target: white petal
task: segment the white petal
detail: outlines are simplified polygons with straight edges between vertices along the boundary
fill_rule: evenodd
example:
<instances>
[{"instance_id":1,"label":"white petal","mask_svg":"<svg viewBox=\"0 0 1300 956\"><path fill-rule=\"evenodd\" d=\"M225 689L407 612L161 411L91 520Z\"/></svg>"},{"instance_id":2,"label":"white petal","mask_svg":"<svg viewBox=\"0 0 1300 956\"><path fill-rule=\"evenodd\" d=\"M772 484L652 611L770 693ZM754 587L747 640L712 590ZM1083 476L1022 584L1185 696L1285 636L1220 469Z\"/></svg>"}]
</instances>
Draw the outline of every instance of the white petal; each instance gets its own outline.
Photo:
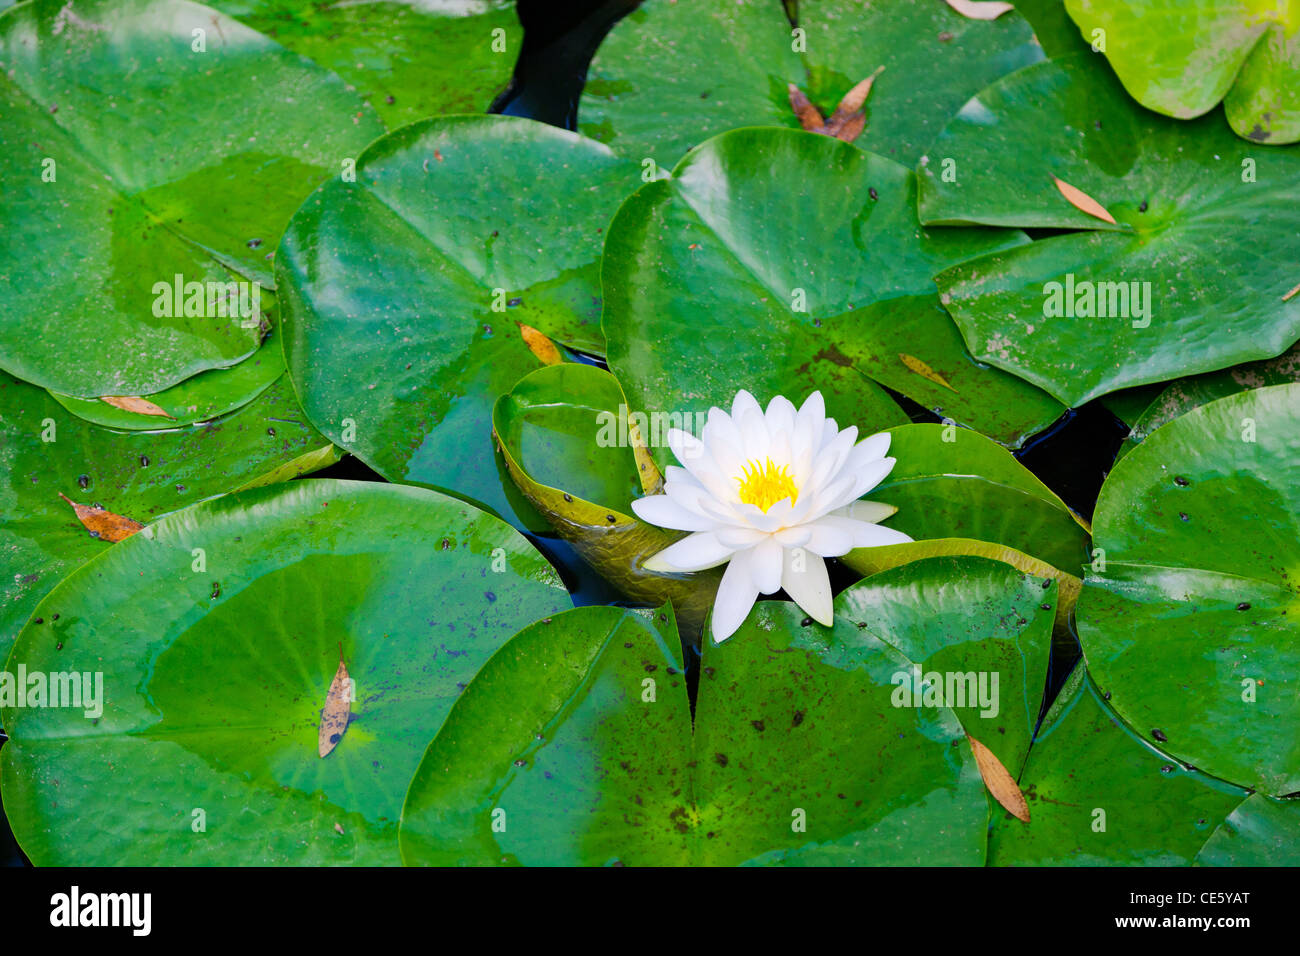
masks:
<instances>
[{"instance_id":1,"label":"white petal","mask_svg":"<svg viewBox=\"0 0 1300 956\"><path fill-rule=\"evenodd\" d=\"M852 450L846 461L845 468L856 472L862 467L871 462L885 457L891 444L891 435L885 431L871 436L858 443Z\"/></svg>"},{"instance_id":2,"label":"white petal","mask_svg":"<svg viewBox=\"0 0 1300 956\"><path fill-rule=\"evenodd\" d=\"M751 548L769 536L763 532L752 528L735 526L716 527L715 532L722 543L728 547L738 550Z\"/></svg>"},{"instance_id":3,"label":"white petal","mask_svg":"<svg viewBox=\"0 0 1300 956\"><path fill-rule=\"evenodd\" d=\"M827 626L833 625L833 601L827 568L823 558L802 549L792 549L784 552L782 586L791 599L803 610L820 623Z\"/></svg>"},{"instance_id":4,"label":"white petal","mask_svg":"<svg viewBox=\"0 0 1300 956\"><path fill-rule=\"evenodd\" d=\"M709 531L717 524L713 520L689 510L673 497L666 494L632 500L631 507L637 517L648 523L659 527L687 531Z\"/></svg>"},{"instance_id":5,"label":"white petal","mask_svg":"<svg viewBox=\"0 0 1300 956\"><path fill-rule=\"evenodd\" d=\"M769 455L769 437L763 412L756 407L752 409L747 409L735 419L742 437L742 455L747 460L761 464Z\"/></svg>"},{"instance_id":6,"label":"white petal","mask_svg":"<svg viewBox=\"0 0 1300 956\"><path fill-rule=\"evenodd\" d=\"M852 529L844 525L849 519L837 518L827 516L803 526L811 530L811 536L805 548L815 554L825 557L838 557L853 549L854 535Z\"/></svg>"},{"instance_id":7,"label":"white petal","mask_svg":"<svg viewBox=\"0 0 1300 956\"><path fill-rule=\"evenodd\" d=\"M767 537L752 549L750 569L754 584L762 594L774 594L780 589L782 577L783 549L773 538Z\"/></svg>"},{"instance_id":8,"label":"white petal","mask_svg":"<svg viewBox=\"0 0 1300 956\"><path fill-rule=\"evenodd\" d=\"M866 500L857 500L831 513L844 517L872 523L878 523L890 517L898 511L898 507L884 503Z\"/></svg>"},{"instance_id":9,"label":"white petal","mask_svg":"<svg viewBox=\"0 0 1300 956\"><path fill-rule=\"evenodd\" d=\"M806 545L812 534L811 529L804 524L792 527L786 527L774 533L773 538L784 548L800 548Z\"/></svg>"},{"instance_id":10,"label":"white petal","mask_svg":"<svg viewBox=\"0 0 1300 956\"><path fill-rule=\"evenodd\" d=\"M793 431L797 413L793 403L783 396L777 395L771 399L765 413L769 433L774 436L781 434L790 435Z\"/></svg>"},{"instance_id":11,"label":"white petal","mask_svg":"<svg viewBox=\"0 0 1300 956\"><path fill-rule=\"evenodd\" d=\"M711 616L711 629L714 641L719 644L726 640L738 629L750 612L758 595L757 588L753 585L749 572L748 552L739 552L728 565L719 586Z\"/></svg>"},{"instance_id":12,"label":"white petal","mask_svg":"<svg viewBox=\"0 0 1300 956\"><path fill-rule=\"evenodd\" d=\"M752 394L743 389L738 392L733 401L731 412L731 417L734 421L738 421L742 413L746 411L761 411L759 404Z\"/></svg>"},{"instance_id":13,"label":"white petal","mask_svg":"<svg viewBox=\"0 0 1300 956\"><path fill-rule=\"evenodd\" d=\"M704 446L702 442L686 431L676 428L670 428L667 435L667 443L677 459L684 466L693 471L691 467L704 455Z\"/></svg>"},{"instance_id":14,"label":"white petal","mask_svg":"<svg viewBox=\"0 0 1300 956\"><path fill-rule=\"evenodd\" d=\"M895 529L860 521L853 521L858 527L853 529L854 548L886 546L911 542L915 540L905 533ZM841 519L849 522L853 519Z\"/></svg>"},{"instance_id":15,"label":"white petal","mask_svg":"<svg viewBox=\"0 0 1300 956\"><path fill-rule=\"evenodd\" d=\"M713 532L698 532L678 541L642 562L644 569L656 572L690 572L712 568L728 560L736 550L722 544Z\"/></svg>"},{"instance_id":16,"label":"white petal","mask_svg":"<svg viewBox=\"0 0 1300 956\"><path fill-rule=\"evenodd\" d=\"M897 460L891 457L886 457L863 467L856 475L857 480L852 498L858 498L869 492L888 476L894 467Z\"/></svg>"}]
</instances>

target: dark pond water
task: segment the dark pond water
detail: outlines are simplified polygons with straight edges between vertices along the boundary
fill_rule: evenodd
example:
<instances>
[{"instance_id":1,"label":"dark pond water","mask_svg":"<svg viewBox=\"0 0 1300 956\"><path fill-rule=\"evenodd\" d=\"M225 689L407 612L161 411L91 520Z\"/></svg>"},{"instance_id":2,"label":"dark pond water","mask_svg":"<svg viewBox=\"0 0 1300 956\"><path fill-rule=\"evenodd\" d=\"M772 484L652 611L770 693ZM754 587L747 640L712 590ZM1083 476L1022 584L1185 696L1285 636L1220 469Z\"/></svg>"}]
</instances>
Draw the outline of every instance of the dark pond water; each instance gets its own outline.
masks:
<instances>
[{"instance_id":1,"label":"dark pond water","mask_svg":"<svg viewBox=\"0 0 1300 956\"><path fill-rule=\"evenodd\" d=\"M572 130L577 128L578 101L591 57L610 28L638 4L632 0L577 0L560 5L550 0L519 0L518 9L525 36L512 81L491 104L484 104L488 112L527 117ZM1100 486L1128 429L1099 402L1069 411L1050 427L1028 441L1015 456L1077 512L1090 518ZM618 595L576 555L568 544L552 537L528 536L560 572L577 605L622 603ZM314 477L383 481L379 475L350 455ZM0 808L0 866L22 866L27 862L18 848ZM898 394L893 395L916 421L939 421L935 415ZM1073 661L1057 659L1048 678L1052 693L1060 685ZM837 591L856 580L856 576L832 561L832 583ZM686 663L693 699L699 656L690 650Z\"/></svg>"}]
</instances>

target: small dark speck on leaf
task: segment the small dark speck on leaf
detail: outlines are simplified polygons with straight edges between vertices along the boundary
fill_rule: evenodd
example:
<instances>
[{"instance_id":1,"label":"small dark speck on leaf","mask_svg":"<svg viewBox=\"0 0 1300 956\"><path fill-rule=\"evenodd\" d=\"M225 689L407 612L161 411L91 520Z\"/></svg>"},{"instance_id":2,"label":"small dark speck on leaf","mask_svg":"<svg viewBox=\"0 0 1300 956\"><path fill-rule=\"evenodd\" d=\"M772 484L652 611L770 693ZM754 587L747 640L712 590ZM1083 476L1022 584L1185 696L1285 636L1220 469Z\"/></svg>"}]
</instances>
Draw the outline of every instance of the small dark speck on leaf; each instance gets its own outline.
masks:
<instances>
[{"instance_id":1,"label":"small dark speck on leaf","mask_svg":"<svg viewBox=\"0 0 1300 956\"><path fill-rule=\"evenodd\" d=\"M77 477L78 484L81 489L87 489L90 483L89 476L84 474Z\"/></svg>"},{"instance_id":2,"label":"small dark speck on leaf","mask_svg":"<svg viewBox=\"0 0 1300 956\"><path fill-rule=\"evenodd\" d=\"M385 97L385 102L389 105L395 104L395 99L393 95L390 94Z\"/></svg>"},{"instance_id":3,"label":"small dark speck on leaf","mask_svg":"<svg viewBox=\"0 0 1300 956\"><path fill-rule=\"evenodd\" d=\"M803 722L805 714L801 709L794 712L792 720L792 726L798 726Z\"/></svg>"},{"instance_id":4,"label":"small dark speck on leaf","mask_svg":"<svg viewBox=\"0 0 1300 956\"><path fill-rule=\"evenodd\" d=\"M1103 696L1105 700L1110 700L1111 698L1111 692L1107 691L1103 693Z\"/></svg>"},{"instance_id":5,"label":"small dark speck on leaf","mask_svg":"<svg viewBox=\"0 0 1300 956\"><path fill-rule=\"evenodd\" d=\"M705 667L701 670L705 675L711 678L714 677L715 669L711 667Z\"/></svg>"},{"instance_id":6,"label":"small dark speck on leaf","mask_svg":"<svg viewBox=\"0 0 1300 956\"><path fill-rule=\"evenodd\" d=\"M1161 767L1161 772L1166 774L1170 774L1174 772L1176 768L1170 764L1166 764Z\"/></svg>"},{"instance_id":7,"label":"small dark speck on leaf","mask_svg":"<svg viewBox=\"0 0 1300 956\"><path fill-rule=\"evenodd\" d=\"M1144 214L1149 209L1147 200L1143 200L1139 207L1139 212Z\"/></svg>"},{"instance_id":8,"label":"small dark speck on leaf","mask_svg":"<svg viewBox=\"0 0 1300 956\"><path fill-rule=\"evenodd\" d=\"M1166 734L1158 728L1155 728L1151 731L1153 738L1159 742L1167 742L1168 739Z\"/></svg>"},{"instance_id":9,"label":"small dark speck on leaf","mask_svg":"<svg viewBox=\"0 0 1300 956\"><path fill-rule=\"evenodd\" d=\"M1179 512L1179 516L1180 520L1185 521L1185 522L1189 520L1189 515L1185 512Z\"/></svg>"},{"instance_id":10,"label":"small dark speck on leaf","mask_svg":"<svg viewBox=\"0 0 1300 956\"><path fill-rule=\"evenodd\" d=\"M266 431L268 435L274 437L276 434L274 427L268 427Z\"/></svg>"},{"instance_id":11,"label":"small dark speck on leaf","mask_svg":"<svg viewBox=\"0 0 1300 956\"><path fill-rule=\"evenodd\" d=\"M60 650L60 652L63 648L63 643L59 641L56 645L56 650Z\"/></svg>"},{"instance_id":12,"label":"small dark speck on leaf","mask_svg":"<svg viewBox=\"0 0 1300 956\"><path fill-rule=\"evenodd\" d=\"M606 514L606 520L611 523L613 523L617 520L613 514Z\"/></svg>"},{"instance_id":13,"label":"small dark speck on leaf","mask_svg":"<svg viewBox=\"0 0 1300 956\"><path fill-rule=\"evenodd\" d=\"M1182 476L1175 476L1174 480L1175 484L1181 487L1187 487L1190 483L1188 479Z\"/></svg>"},{"instance_id":14,"label":"small dark speck on leaf","mask_svg":"<svg viewBox=\"0 0 1300 956\"><path fill-rule=\"evenodd\" d=\"M219 598L221 594L220 582L214 582L212 587L211 598L215 600Z\"/></svg>"},{"instance_id":15,"label":"small dark speck on leaf","mask_svg":"<svg viewBox=\"0 0 1300 956\"><path fill-rule=\"evenodd\" d=\"M625 642L624 645L625 648L630 649L634 647L634 646L633 642Z\"/></svg>"},{"instance_id":16,"label":"small dark speck on leaf","mask_svg":"<svg viewBox=\"0 0 1300 956\"><path fill-rule=\"evenodd\" d=\"M755 730L761 733L765 730L765 724L763 720L755 720L750 722Z\"/></svg>"},{"instance_id":17,"label":"small dark speck on leaf","mask_svg":"<svg viewBox=\"0 0 1300 956\"><path fill-rule=\"evenodd\" d=\"M34 623L37 624L42 624L44 623L44 619L39 617L34 619Z\"/></svg>"},{"instance_id":18,"label":"small dark speck on leaf","mask_svg":"<svg viewBox=\"0 0 1300 956\"><path fill-rule=\"evenodd\" d=\"M146 456L142 455L139 459L140 467L148 467L150 463L150 459Z\"/></svg>"},{"instance_id":19,"label":"small dark speck on leaf","mask_svg":"<svg viewBox=\"0 0 1300 956\"><path fill-rule=\"evenodd\" d=\"M950 42L954 38L954 34L948 31L943 31L938 34L938 41L944 43Z\"/></svg>"},{"instance_id":20,"label":"small dark speck on leaf","mask_svg":"<svg viewBox=\"0 0 1300 956\"><path fill-rule=\"evenodd\" d=\"M516 297L508 300L507 305L511 307L517 306L522 303L522 298Z\"/></svg>"},{"instance_id":21,"label":"small dark speck on leaf","mask_svg":"<svg viewBox=\"0 0 1300 956\"><path fill-rule=\"evenodd\" d=\"M563 497L566 502L572 502L573 500L572 496L568 493L563 493Z\"/></svg>"},{"instance_id":22,"label":"small dark speck on leaf","mask_svg":"<svg viewBox=\"0 0 1300 956\"><path fill-rule=\"evenodd\" d=\"M1237 605L1237 611L1246 611L1251 609L1251 605L1247 602L1242 602Z\"/></svg>"},{"instance_id":23,"label":"small dark speck on leaf","mask_svg":"<svg viewBox=\"0 0 1300 956\"><path fill-rule=\"evenodd\" d=\"M805 627L809 626L813 623L813 619L810 617L804 617L801 621L801 626Z\"/></svg>"},{"instance_id":24,"label":"small dark speck on leaf","mask_svg":"<svg viewBox=\"0 0 1300 956\"><path fill-rule=\"evenodd\" d=\"M485 596L490 604L491 603L495 602L497 598L494 592L490 591L486 591Z\"/></svg>"},{"instance_id":25,"label":"small dark speck on leaf","mask_svg":"<svg viewBox=\"0 0 1300 956\"><path fill-rule=\"evenodd\" d=\"M515 760L513 764L517 767L522 767L526 766L526 761L521 758Z\"/></svg>"},{"instance_id":26,"label":"small dark speck on leaf","mask_svg":"<svg viewBox=\"0 0 1300 956\"><path fill-rule=\"evenodd\" d=\"M451 545L449 539L443 538L440 544L441 549L445 551L450 549Z\"/></svg>"},{"instance_id":27,"label":"small dark speck on leaf","mask_svg":"<svg viewBox=\"0 0 1300 956\"><path fill-rule=\"evenodd\" d=\"M261 238L256 238L248 240L246 244L248 248L253 249L259 248L262 242Z\"/></svg>"},{"instance_id":28,"label":"small dark speck on leaf","mask_svg":"<svg viewBox=\"0 0 1300 956\"><path fill-rule=\"evenodd\" d=\"M871 200L878 200L879 196L877 190L873 187L869 187L869 196Z\"/></svg>"},{"instance_id":29,"label":"small dark speck on leaf","mask_svg":"<svg viewBox=\"0 0 1300 956\"><path fill-rule=\"evenodd\" d=\"M728 759L726 755L722 753L717 753L715 756L715 760L718 765L725 768L728 764Z\"/></svg>"},{"instance_id":30,"label":"small dark speck on leaf","mask_svg":"<svg viewBox=\"0 0 1300 956\"><path fill-rule=\"evenodd\" d=\"M1047 578L1042 581L1041 585L1044 590L1050 588L1053 579Z\"/></svg>"},{"instance_id":31,"label":"small dark speck on leaf","mask_svg":"<svg viewBox=\"0 0 1300 956\"><path fill-rule=\"evenodd\" d=\"M1043 603L1045 604L1040 605L1040 608L1045 611L1051 611L1053 607L1049 604Z\"/></svg>"},{"instance_id":32,"label":"small dark speck on leaf","mask_svg":"<svg viewBox=\"0 0 1300 956\"><path fill-rule=\"evenodd\" d=\"M56 621L59 619L60 615L56 613L52 615L52 620Z\"/></svg>"}]
</instances>

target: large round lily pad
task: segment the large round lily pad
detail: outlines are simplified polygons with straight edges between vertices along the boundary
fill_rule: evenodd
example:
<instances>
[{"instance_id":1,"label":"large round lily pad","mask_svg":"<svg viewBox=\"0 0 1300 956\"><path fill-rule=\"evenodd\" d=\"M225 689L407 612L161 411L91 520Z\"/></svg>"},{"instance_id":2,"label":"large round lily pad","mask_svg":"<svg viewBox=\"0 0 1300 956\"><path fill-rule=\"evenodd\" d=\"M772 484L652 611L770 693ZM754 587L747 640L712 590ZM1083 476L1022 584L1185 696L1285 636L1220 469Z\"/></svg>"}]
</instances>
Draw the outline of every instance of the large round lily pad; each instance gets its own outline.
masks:
<instances>
[{"instance_id":1,"label":"large round lily pad","mask_svg":"<svg viewBox=\"0 0 1300 956\"><path fill-rule=\"evenodd\" d=\"M1223 779L1276 796L1300 791L1300 517L1300 384L1260 388L1203 405L1157 430L1117 464L1102 488L1094 521L1094 542L1104 553L1104 565L1091 565L1077 609L1079 633L1091 673L1129 725L1173 755Z\"/></svg>"},{"instance_id":2,"label":"large round lily pad","mask_svg":"<svg viewBox=\"0 0 1300 956\"><path fill-rule=\"evenodd\" d=\"M1087 54L1032 66L996 83L971 100L937 140L921 164L920 218L926 223L979 224L1076 230L954 266L936 277L945 303L975 357L1034 382L1070 406L1109 392L1276 356L1300 338L1300 297L1283 301L1298 280L1293 264L1300 255L1300 147L1267 148L1238 139L1217 113L1189 123L1161 117L1134 104L1100 62ZM1112 215L1115 225L1079 210L1065 198L1052 177L1084 192ZM1258 255L1259 243L1268 242L1269 255Z\"/></svg>"},{"instance_id":3,"label":"large round lily pad","mask_svg":"<svg viewBox=\"0 0 1300 956\"><path fill-rule=\"evenodd\" d=\"M1240 804L1248 792L1181 765L1126 728L1081 668L1077 667L1046 717L1031 750L1020 783L1032 813L1028 824L1005 814L996 814L989 844L989 864L998 866L1188 866L1222 820Z\"/></svg>"},{"instance_id":4,"label":"large round lily pad","mask_svg":"<svg viewBox=\"0 0 1300 956\"><path fill-rule=\"evenodd\" d=\"M356 182L332 179L296 213L277 257L288 366L309 417L324 433L390 480L428 485L472 499L520 525L545 527L514 489L491 445L491 407L520 377L544 364L523 339L521 325L580 348L602 352L598 267L605 226L621 197L640 182L637 167L614 157L605 146L529 120L499 116L459 116L414 123L376 142L358 161Z\"/></svg>"},{"instance_id":5,"label":"large round lily pad","mask_svg":"<svg viewBox=\"0 0 1300 956\"><path fill-rule=\"evenodd\" d=\"M254 352L262 335L252 304L254 282L272 286L270 256L293 210L324 177L339 173L383 127L338 78L211 8L180 0L36 0L14 6L0 18L0 155L0 221L0 367L28 381L78 397L149 395L207 369L229 367ZM179 276L185 302L168 302L159 286L176 286ZM226 295L227 283L244 282L240 309ZM198 299L183 289L190 282L206 284Z\"/></svg>"},{"instance_id":6,"label":"large round lily pad","mask_svg":"<svg viewBox=\"0 0 1300 956\"><path fill-rule=\"evenodd\" d=\"M1228 119L1238 135L1263 143L1290 143L1300 140L1300 10L1295 5L1264 0L1066 0L1066 7L1082 35L1102 49L1130 94L1146 107L1180 119L1199 116L1223 101Z\"/></svg>"},{"instance_id":7,"label":"large round lily pad","mask_svg":"<svg viewBox=\"0 0 1300 956\"><path fill-rule=\"evenodd\" d=\"M690 153L667 179L646 184L625 202L610 227L602 269L609 362L635 412L682 415L727 406L741 387L761 397L782 394L796 402L815 389L823 391L829 413L842 425L855 424L864 434L903 422L904 414L876 382L1011 445L1051 423L1064 409L1032 385L973 361L939 302L931 277L950 263L1026 243L1021 233L1003 230L920 230L915 222L915 177L901 165L827 137L799 131L747 129L723 134Z\"/></svg>"},{"instance_id":8,"label":"large round lily pad","mask_svg":"<svg viewBox=\"0 0 1300 956\"><path fill-rule=\"evenodd\" d=\"M1205 866L1257 866L1292 867L1300 865L1300 799L1280 801L1256 793L1242 802L1219 826L1206 842L1197 856L1196 863Z\"/></svg>"},{"instance_id":9,"label":"large round lily pad","mask_svg":"<svg viewBox=\"0 0 1300 956\"><path fill-rule=\"evenodd\" d=\"M778 0L649 0L613 28L593 59L580 105L580 129L632 159L651 158L664 169L673 166L688 149L725 130L747 126L799 126L787 93L790 83L802 88L827 117L850 88L882 67L865 106L865 129L858 141L863 147L911 166L942 125L970 96L997 77L1043 58L1029 25L1013 11L992 22L963 18L941 1L863 3L858 0L808 0L798 5L798 29L793 28Z\"/></svg>"},{"instance_id":10,"label":"large round lily pad","mask_svg":"<svg viewBox=\"0 0 1300 956\"><path fill-rule=\"evenodd\" d=\"M321 3L310 0L211 0L213 6L343 77L392 129L437 114L485 112L495 94L506 85L520 50L523 34L511 0L482 0L472 3L391 0Z\"/></svg>"},{"instance_id":11,"label":"large round lily pad","mask_svg":"<svg viewBox=\"0 0 1300 956\"><path fill-rule=\"evenodd\" d=\"M97 427L68 412L45 391L0 373L0 564L6 572L0 579L0 662L39 600L76 567L111 546L106 540L94 538L59 494L85 505L101 504L106 510L142 524L211 496L260 480L285 480L335 462L337 450L307 422L286 375L241 410L198 427L171 428L147 432L119 432Z\"/></svg>"},{"instance_id":12,"label":"large round lily pad","mask_svg":"<svg viewBox=\"0 0 1300 956\"><path fill-rule=\"evenodd\" d=\"M8 659L9 672L102 674L102 694L94 708L2 706L0 717L11 738L0 753L4 803L23 851L38 865L397 864L397 827L403 792L427 744L464 686L494 650L525 623L570 605L553 569L523 538L498 519L426 489L318 479L231 494L164 518L86 565L45 598ZM326 756L319 756L318 727L341 656L353 685L352 719ZM196 547L206 554L206 570L194 571Z\"/></svg>"},{"instance_id":13,"label":"large round lily pad","mask_svg":"<svg viewBox=\"0 0 1300 956\"><path fill-rule=\"evenodd\" d=\"M983 861L988 805L970 747L955 713L946 706L898 706L894 699L915 665L873 630L942 658L937 646L957 634L955 646L986 662L998 656L969 641L974 631L1024 647L1044 648L1052 615L1041 611L1029 623L1014 612L1031 600L1021 575L1004 565L964 558L958 576L922 587L915 575L941 575L939 566L901 568L880 592L892 598L871 611L838 598L834 628L815 625L792 603L762 601L725 645L706 644L693 735L675 631L667 608L648 620L637 612L587 607L528 627L496 654L457 702L412 782L403 813L401 843L405 862L431 864L881 864L978 865ZM982 614L985 601L1006 606L1000 619ZM922 601L939 602L929 630ZM981 628L959 622L964 607L980 620Z\"/></svg>"}]
</instances>

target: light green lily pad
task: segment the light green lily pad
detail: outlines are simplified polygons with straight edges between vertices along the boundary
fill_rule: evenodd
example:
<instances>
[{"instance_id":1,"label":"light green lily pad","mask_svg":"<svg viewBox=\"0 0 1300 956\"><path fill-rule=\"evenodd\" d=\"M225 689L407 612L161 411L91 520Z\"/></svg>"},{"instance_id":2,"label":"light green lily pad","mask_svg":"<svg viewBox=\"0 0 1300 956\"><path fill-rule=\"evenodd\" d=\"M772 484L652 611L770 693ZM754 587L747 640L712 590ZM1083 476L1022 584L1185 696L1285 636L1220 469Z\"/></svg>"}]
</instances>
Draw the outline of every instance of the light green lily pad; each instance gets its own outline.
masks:
<instances>
[{"instance_id":1,"label":"light green lily pad","mask_svg":"<svg viewBox=\"0 0 1300 956\"><path fill-rule=\"evenodd\" d=\"M390 480L431 486L474 500L518 525L541 529L546 525L518 494L491 446L491 406L522 377L544 364L522 340L521 324L576 347L601 352L598 270L605 226L620 198L640 181L635 166L614 157L604 146L534 121L502 116L459 116L416 122L376 142L358 161L356 183L334 179L308 200L293 219L277 257L287 363L309 417L327 436Z\"/></svg>"},{"instance_id":2,"label":"light green lily pad","mask_svg":"<svg viewBox=\"0 0 1300 956\"><path fill-rule=\"evenodd\" d=\"M897 651L842 617L833 629L802 625L803 612L791 604L763 601L729 642L706 647L693 735L675 628L666 611L649 623L633 611L585 607L526 628L492 658L458 701L413 778L403 811L400 839L404 862L420 864L626 865L729 864L827 865L884 864L979 865L983 859L988 810L980 778L961 726L948 708L913 709L891 706L892 677L912 666Z\"/></svg>"},{"instance_id":3,"label":"light green lily pad","mask_svg":"<svg viewBox=\"0 0 1300 956\"><path fill-rule=\"evenodd\" d=\"M891 429L890 455L898 460L891 472L867 497L897 507L897 513L887 519L888 526L906 533L919 543L938 538L964 538L1008 546L1069 574L1075 574L1088 556L1088 526L1003 447L971 430L935 424L910 424ZM872 548L847 554L844 561L864 573L872 569Z\"/></svg>"},{"instance_id":4,"label":"light green lily pad","mask_svg":"<svg viewBox=\"0 0 1300 956\"><path fill-rule=\"evenodd\" d=\"M616 380L607 371L588 365L565 363L544 367L524 377L493 408L493 431L517 487L560 536L571 543L580 556L632 602L656 605L672 600L682 632L696 645L722 575L718 570L690 574L649 572L641 563L685 535L646 524L631 514L631 501L646 494L643 484L660 477L647 456L639 464L634 454L625 401Z\"/></svg>"},{"instance_id":5,"label":"light green lily pad","mask_svg":"<svg viewBox=\"0 0 1300 956\"><path fill-rule=\"evenodd\" d=\"M262 336L255 316L220 314L225 284L237 281L272 286L270 256L293 210L324 177L339 173L383 127L338 78L208 7L180 0L36 0L14 6L0 18L0 153L6 157L0 178L0 367L27 381L78 397L153 395L207 369L231 367L253 353ZM224 284L210 296L169 304L161 290L185 282ZM187 304L203 315L183 315ZM243 289L251 309L252 285Z\"/></svg>"},{"instance_id":6,"label":"light green lily pad","mask_svg":"<svg viewBox=\"0 0 1300 956\"><path fill-rule=\"evenodd\" d=\"M920 707L924 700L919 682L936 674L935 689L957 716L967 733L989 748L1013 777L1018 775L1026 758L1044 701L1057 591L1051 578L1038 578L999 561L977 556L941 556L922 559L879 573L846 589L836 598L836 613L891 645L916 665L913 681L899 684L900 698Z\"/></svg>"},{"instance_id":7,"label":"light green lily pad","mask_svg":"<svg viewBox=\"0 0 1300 956\"><path fill-rule=\"evenodd\" d=\"M609 363L635 412L687 415L728 406L741 387L764 400L780 393L798 404L814 389L822 390L829 412L841 425L856 424L864 435L906 421L902 411L876 383L889 386L928 407L1012 445L1056 420L1064 408L1035 387L973 361L937 298L931 276L947 264L1025 243L1024 235L1011 231L919 230L915 222L915 177L898 164L832 139L798 131L749 129L724 134L695 149L667 179L645 185L626 201L610 226L602 270Z\"/></svg>"},{"instance_id":8,"label":"light green lily pad","mask_svg":"<svg viewBox=\"0 0 1300 956\"><path fill-rule=\"evenodd\" d=\"M1258 0L1067 0L1066 7L1082 35L1101 48L1129 93L1146 108L1183 119L1200 116L1223 101L1229 122L1238 135L1263 143L1289 143L1300 141L1300 12L1294 4Z\"/></svg>"},{"instance_id":9,"label":"light green lily pad","mask_svg":"<svg viewBox=\"0 0 1300 956\"><path fill-rule=\"evenodd\" d=\"M522 31L510 0L483 0L473 3L419 0L366 0L362 2L315 3L310 0L213 0L212 5L294 51L337 73L356 89L391 129L436 114L485 112L496 93L508 83L522 42Z\"/></svg>"},{"instance_id":10,"label":"light green lily pad","mask_svg":"<svg viewBox=\"0 0 1300 956\"><path fill-rule=\"evenodd\" d=\"M1032 747L1020 783L1031 810L1028 824L998 812L989 839L989 864L999 866L1188 866L1217 825L1243 801L1247 792L1185 767L1127 729L1080 667L1076 668L1046 718Z\"/></svg>"},{"instance_id":11,"label":"light green lily pad","mask_svg":"<svg viewBox=\"0 0 1300 956\"><path fill-rule=\"evenodd\" d=\"M1090 54L1036 65L1000 80L971 100L943 132L919 166L922 222L1078 229L956 265L936 277L944 300L975 357L1031 381L1072 407L1117 389L1167 380L1278 355L1300 338L1300 298L1282 301L1299 280L1294 264L1300 257L1300 147L1267 148L1238 139L1217 114L1186 124L1138 108ZM1082 191L1111 213L1115 226L1078 210L1058 191L1053 176ZM1269 255L1258 255L1259 243L1268 242Z\"/></svg>"},{"instance_id":12,"label":"light green lily pad","mask_svg":"<svg viewBox=\"0 0 1300 956\"><path fill-rule=\"evenodd\" d=\"M396 865L397 828L404 789L429 741L464 686L494 651L525 622L570 605L556 573L524 539L501 521L427 489L319 479L230 494L167 517L91 561L47 596L13 648L8 670L102 674L102 714L87 718L83 709L5 705L0 716L11 738L0 753L4 803L20 846L37 865ZM341 655L353 684L352 721L327 757L318 755L318 724ZM193 571L195 548L206 553L206 571Z\"/></svg>"},{"instance_id":13,"label":"light green lily pad","mask_svg":"<svg viewBox=\"0 0 1300 956\"><path fill-rule=\"evenodd\" d=\"M694 146L726 130L749 126L799 127L787 93L792 83L804 90L827 117L851 87L884 66L865 105L866 127L857 144L910 166L948 118L972 95L995 78L1043 58L1029 25L1013 11L992 22L966 19L941 2L863 4L852 0L818 0L799 5L799 32L795 32L777 0L648 0L611 30L593 59L579 107L580 130L632 159L652 159L660 168L669 168Z\"/></svg>"},{"instance_id":14,"label":"light green lily pad","mask_svg":"<svg viewBox=\"0 0 1300 956\"><path fill-rule=\"evenodd\" d=\"M1080 637L1090 671L1128 723L1173 755L1218 777L1277 797L1300 790L1300 495L1300 384L1259 388L1207 404L1160 428L1117 464L1102 487L1094 521L1095 545L1104 552L1104 565L1090 567L1076 611Z\"/></svg>"},{"instance_id":15,"label":"light green lily pad","mask_svg":"<svg viewBox=\"0 0 1300 956\"><path fill-rule=\"evenodd\" d=\"M59 494L83 504L101 503L107 510L147 524L164 514L227 491L274 470L282 481L332 463L338 457L332 445L306 422L286 375L241 410L203 425L147 432L115 432L93 425L67 411L45 391L0 373L0 562L6 573L0 579L0 662L36 605L64 576L111 545L91 536Z\"/></svg>"}]
</instances>

